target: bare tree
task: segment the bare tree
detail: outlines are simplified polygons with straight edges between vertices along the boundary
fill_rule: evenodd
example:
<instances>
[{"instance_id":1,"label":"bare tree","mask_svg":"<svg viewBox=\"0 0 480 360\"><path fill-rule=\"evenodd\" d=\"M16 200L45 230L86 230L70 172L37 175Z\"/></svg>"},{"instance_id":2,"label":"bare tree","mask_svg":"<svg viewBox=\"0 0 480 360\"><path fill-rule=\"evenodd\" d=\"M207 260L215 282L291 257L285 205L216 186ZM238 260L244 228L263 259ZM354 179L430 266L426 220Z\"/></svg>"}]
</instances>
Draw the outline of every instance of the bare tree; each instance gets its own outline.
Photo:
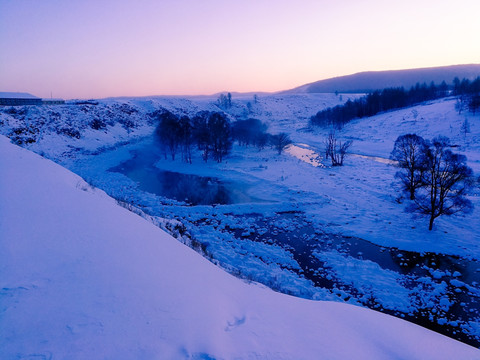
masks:
<instances>
[{"instance_id":1,"label":"bare tree","mask_svg":"<svg viewBox=\"0 0 480 360\"><path fill-rule=\"evenodd\" d=\"M181 116L178 122L178 131L179 143L182 155L182 159L186 162L192 164L192 155L193 133L193 129L191 121L188 116Z\"/></svg>"},{"instance_id":2,"label":"bare tree","mask_svg":"<svg viewBox=\"0 0 480 360\"><path fill-rule=\"evenodd\" d=\"M193 119L193 127L192 134L195 141L197 143L198 149L202 151L202 156L204 161L207 163L210 153L217 162L222 162L224 156L230 152L232 144L231 131L230 123L225 114L217 112L212 112L204 111L197 114Z\"/></svg>"},{"instance_id":3,"label":"bare tree","mask_svg":"<svg viewBox=\"0 0 480 360\"><path fill-rule=\"evenodd\" d=\"M465 117L464 122L462 124L461 130L464 135L465 140L467 135L469 132L470 134L470 124L467 117Z\"/></svg>"},{"instance_id":4,"label":"bare tree","mask_svg":"<svg viewBox=\"0 0 480 360\"><path fill-rule=\"evenodd\" d=\"M414 122L415 124L418 117L418 115L419 115L417 110L415 109L414 108L411 112L414 119Z\"/></svg>"},{"instance_id":5,"label":"bare tree","mask_svg":"<svg viewBox=\"0 0 480 360\"><path fill-rule=\"evenodd\" d=\"M425 163L426 167L422 177L423 186L420 188L418 193L410 210L419 212L429 216L429 230L432 230L434 221L438 217L442 215L451 215L459 212L468 213L473 209L472 203L464 197L467 193L471 184L473 172L471 168L466 165L466 157L462 155L453 153L447 149L449 142L448 138L444 137L437 137L432 141L432 145L427 151Z\"/></svg>"},{"instance_id":6,"label":"bare tree","mask_svg":"<svg viewBox=\"0 0 480 360\"><path fill-rule=\"evenodd\" d=\"M398 166L403 170L398 172L395 175L401 182L405 191L409 192L411 201L415 199L415 192L422 184L422 176L425 165L425 158L428 146L427 142L421 137L415 134L408 134L397 137L390 158L398 162Z\"/></svg>"},{"instance_id":7,"label":"bare tree","mask_svg":"<svg viewBox=\"0 0 480 360\"><path fill-rule=\"evenodd\" d=\"M208 123L209 112L203 111L196 114L192 121L193 123L193 138L196 143L198 148L202 153L202 157L205 162L207 162L210 154L211 148L211 134L209 130Z\"/></svg>"},{"instance_id":8,"label":"bare tree","mask_svg":"<svg viewBox=\"0 0 480 360\"><path fill-rule=\"evenodd\" d=\"M224 156L230 152L232 145L231 132L231 128L230 123L228 119L225 114L216 112L211 114L208 119L208 129L211 135L211 149L213 157L218 163L222 162Z\"/></svg>"},{"instance_id":9,"label":"bare tree","mask_svg":"<svg viewBox=\"0 0 480 360\"><path fill-rule=\"evenodd\" d=\"M455 104L455 109L458 113L460 115L462 111L463 111L465 107L465 103L464 103L463 99L457 98Z\"/></svg>"},{"instance_id":10,"label":"bare tree","mask_svg":"<svg viewBox=\"0 0 480 360\"><path fill-rule=\"evenodd\" d=\"M166 111L158 115L159 123L156 130L156 133L160 141L160 143L164 153L165 159L167 158L167 149L173 161L175 157L179 144L179 129L178 125L179 121L179 117L168 111Z\"/></svg>"},{"instance_id":11,"label":"bare tree","mask_svg":"<svg viewBox=\"0 0 480 360\"><path fill-rule=\"evenodd\" d=\"M330 158L332 166L343 166L344 159L346 155L348 150L352 144L352 141L348 141L342 142L337 139L334 130L328 134L329 135L325 142L325 152L326 158Z\"/></svg>"},{"instance_id":12,"label":"bare tree","mask_svg":"<svg viewBox=\"0 0 480 360\"><path fill-rule=\"evenodd\" d=\"M277 135L272 135L271 138L271 143L278 152L279 156L281 154L286 147L292 143L292 142L287 134L282 132Z\"/></svg>"}]
</instances>

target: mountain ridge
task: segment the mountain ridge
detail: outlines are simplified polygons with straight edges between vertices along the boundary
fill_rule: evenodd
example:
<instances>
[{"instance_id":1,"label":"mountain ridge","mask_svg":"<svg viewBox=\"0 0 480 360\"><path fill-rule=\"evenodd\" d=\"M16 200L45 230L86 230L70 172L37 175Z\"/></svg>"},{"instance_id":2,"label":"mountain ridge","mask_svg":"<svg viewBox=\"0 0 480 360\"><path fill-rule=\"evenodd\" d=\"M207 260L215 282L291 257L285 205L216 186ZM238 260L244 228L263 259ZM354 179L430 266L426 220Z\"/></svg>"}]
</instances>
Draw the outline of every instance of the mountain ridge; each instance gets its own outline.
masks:
<instances>
[{"instance_id":1,"label":"mountain ridge","mask_svg":"<svg viewBox=\"0 0 480 360\"><path fill-rule=\"evenodd\" d=\"M455 77L472 79L480 75L480 64L462 64L456 65L408 69L379 71L367 71L325 79L305 84L289 90L284 91L281 93L330 93L334 92L349 93L365 93L380 89L391 87L402 87L409 88L417 83L440 83L443 81L450 85Z\"/></svg>"}]
</instances>

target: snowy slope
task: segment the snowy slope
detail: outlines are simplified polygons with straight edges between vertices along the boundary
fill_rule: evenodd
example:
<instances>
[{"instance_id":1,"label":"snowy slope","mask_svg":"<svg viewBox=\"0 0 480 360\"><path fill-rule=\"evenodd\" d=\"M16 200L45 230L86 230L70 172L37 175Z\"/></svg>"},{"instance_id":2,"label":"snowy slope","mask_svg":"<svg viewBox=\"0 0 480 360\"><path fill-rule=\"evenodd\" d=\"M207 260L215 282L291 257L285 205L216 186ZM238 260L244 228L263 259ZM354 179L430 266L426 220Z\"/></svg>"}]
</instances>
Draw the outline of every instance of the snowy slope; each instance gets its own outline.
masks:
<instances>
[{"instance_id":1,"label":"snowy slope","mask_svg":"<svg viewBox=\"0 0 480 360\"><path fill-rule=\"evenodd\" d=\"M57 165L30 152L10 144L6 138L1 137L0 220L0 359L182 359L225 359L240 358L287 359L350 358L381 359L389 358L422 359L480 358L478 350L404 321L369 310L340 303L316 302L283 295L254 284L246 284L222 271L156 227L121 207L99 190L92 188L80 178Z\"/></svg>"}]
</instances>

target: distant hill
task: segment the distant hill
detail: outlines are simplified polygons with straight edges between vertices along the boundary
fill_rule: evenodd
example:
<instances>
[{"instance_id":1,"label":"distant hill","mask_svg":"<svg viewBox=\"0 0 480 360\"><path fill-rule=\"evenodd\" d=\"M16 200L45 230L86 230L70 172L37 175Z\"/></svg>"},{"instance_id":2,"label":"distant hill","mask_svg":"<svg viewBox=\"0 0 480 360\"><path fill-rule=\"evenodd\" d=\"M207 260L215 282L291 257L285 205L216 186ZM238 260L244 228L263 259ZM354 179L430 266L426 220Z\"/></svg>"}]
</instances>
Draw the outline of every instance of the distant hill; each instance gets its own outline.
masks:
<instances>
[{"instance_id":1,"label":"distant hill","mask_svg":"<svg viewBox=\"0 0 480 360\"><path fill-rule=\"evenodd\" d=\"M11 98L30 99L39 99L39 98L29 93L17 92L0 92L0 98Z\"/></svg>"},{"instance_id":2,"label":"distant hill","mask_svg":"<svg viewBox=\"0 0 480 360\"><path fill-rule=\"evenodd\" d=\"M391 87L402 87L409 88L418 82L421 83L425 82L428 84L433 81L438 84L445 80L447 84L451 84L456 76L460 79L466 78L471 79L480 76L480 64L469 64L467 65L458 65L439 67L384 71L372 71L364 72L322 80L304 85L287 91L285 93L331 93L336 91L344 93L364 93L379 89Z\"/></svg>"}]
</instances>

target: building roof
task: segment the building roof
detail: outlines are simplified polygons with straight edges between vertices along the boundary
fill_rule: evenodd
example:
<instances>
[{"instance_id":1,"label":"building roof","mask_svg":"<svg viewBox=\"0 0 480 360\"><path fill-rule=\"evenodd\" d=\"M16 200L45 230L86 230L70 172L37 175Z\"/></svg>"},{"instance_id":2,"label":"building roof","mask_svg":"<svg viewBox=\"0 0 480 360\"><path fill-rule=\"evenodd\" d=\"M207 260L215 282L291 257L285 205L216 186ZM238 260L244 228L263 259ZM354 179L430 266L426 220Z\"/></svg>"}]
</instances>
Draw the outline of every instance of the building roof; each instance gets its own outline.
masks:
<instances>
[{"instance_id":1,"label":"building roof","mask_svg":"<svg viewBox=\"0 0 480 360\"><path fill-rule=\"evenodd\" d=\"M29 93L13 92L0 92L0 98L9 98L28 99L41 99Z\"/></svg>"}]
</instances>

